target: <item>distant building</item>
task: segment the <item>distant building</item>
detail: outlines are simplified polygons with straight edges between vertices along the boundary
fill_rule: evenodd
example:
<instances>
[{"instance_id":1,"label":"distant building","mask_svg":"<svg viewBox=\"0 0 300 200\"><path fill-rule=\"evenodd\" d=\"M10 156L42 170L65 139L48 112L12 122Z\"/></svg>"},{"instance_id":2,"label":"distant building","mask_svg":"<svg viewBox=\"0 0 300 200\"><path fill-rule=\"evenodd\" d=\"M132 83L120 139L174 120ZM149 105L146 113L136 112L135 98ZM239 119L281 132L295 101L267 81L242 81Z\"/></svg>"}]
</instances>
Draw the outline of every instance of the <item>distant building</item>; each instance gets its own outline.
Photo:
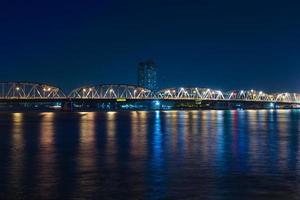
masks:
<instances>
[{"instance_id":1,"label":"distant building","mask_svg":"<svg viewBox=\"0 0 300 200\"><path fill-rule=\"evenodd\" d=\"M138 86L142 87L155 91L157 90L157 74L155 62L152 60L149 60L141 62L138 65Z\"/></svg>"}]
</instances>

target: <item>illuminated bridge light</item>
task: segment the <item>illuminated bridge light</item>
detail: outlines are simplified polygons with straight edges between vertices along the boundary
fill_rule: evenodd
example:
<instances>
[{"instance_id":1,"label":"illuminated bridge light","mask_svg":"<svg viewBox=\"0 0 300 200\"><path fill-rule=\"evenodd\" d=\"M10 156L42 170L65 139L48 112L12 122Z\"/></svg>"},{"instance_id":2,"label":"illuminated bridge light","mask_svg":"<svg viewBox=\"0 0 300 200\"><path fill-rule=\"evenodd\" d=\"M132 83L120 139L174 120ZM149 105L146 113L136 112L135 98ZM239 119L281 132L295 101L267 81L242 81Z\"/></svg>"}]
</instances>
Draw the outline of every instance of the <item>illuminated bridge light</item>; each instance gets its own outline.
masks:
<instances>
[{"instance_id":1,"label":"illuminated bridge light","mask_svg":"<svg viewBox=\"0 0 300 200\"><path fill-rule=\"evenodd\" d=\"M51 91L51 90L50 86L49 88L43 88L43 90L44 92L49 91L47 92Z\"/></svg>"}]
</instances>

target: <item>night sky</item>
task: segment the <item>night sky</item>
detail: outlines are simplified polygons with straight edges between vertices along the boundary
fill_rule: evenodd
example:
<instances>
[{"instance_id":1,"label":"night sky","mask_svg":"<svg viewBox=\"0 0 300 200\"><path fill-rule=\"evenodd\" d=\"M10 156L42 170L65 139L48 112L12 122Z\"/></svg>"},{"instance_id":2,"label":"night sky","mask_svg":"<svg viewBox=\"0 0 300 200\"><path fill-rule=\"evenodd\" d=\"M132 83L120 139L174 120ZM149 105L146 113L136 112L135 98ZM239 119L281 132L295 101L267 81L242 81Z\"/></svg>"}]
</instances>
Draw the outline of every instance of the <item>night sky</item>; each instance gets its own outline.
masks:
<instances>
[{"instance_id":1,"label":"night sky","mask_svg":"<svg viewBox=\"0 0 300 200\"><path fill-rule=\"evenodd\" d=\"M137 0L127 0L63 1L26 0L22 1L1 1L0 6L0 81L20 81L47 82L63 88L68 91L75 87L89 84L108 83L136 83L136 69L139 61L151 58L156 61L158 69L160 87L181 86L194 86L215 88L224 90L235 89L249 89L253 88L266 91L283 91L300 92L300 3L289 1L261 1L251 0L247 1L213 0L153 0L149 1Z\"/></svg>"}]
</instances>

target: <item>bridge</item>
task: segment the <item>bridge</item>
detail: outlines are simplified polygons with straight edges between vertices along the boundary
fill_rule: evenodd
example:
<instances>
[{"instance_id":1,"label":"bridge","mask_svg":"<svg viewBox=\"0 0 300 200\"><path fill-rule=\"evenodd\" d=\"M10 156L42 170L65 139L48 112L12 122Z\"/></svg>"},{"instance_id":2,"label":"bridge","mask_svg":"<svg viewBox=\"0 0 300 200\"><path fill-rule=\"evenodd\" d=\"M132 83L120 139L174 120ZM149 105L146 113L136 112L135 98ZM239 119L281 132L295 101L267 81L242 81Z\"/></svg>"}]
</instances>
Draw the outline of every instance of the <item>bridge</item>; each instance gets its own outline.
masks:
<instances>
[{"instance_id":1,"label":"bridge","mask_svg":"<svg viewBox=\"0 0 300 200\"><path fill-rule=\"evenodd\" d=\"M119 104L127 104L122 102L129 102L133 103L142 102L171 102L183 105L182 103L189 104L193 102L194 105L199 105L203 102L206 104L219 104L234 105L259 105L265 105L269 104L273 105L289 105L293 107L298 107L300 104L300 93L290 93L286 92L282 93L266 93L262 91L250 90L235 90L226 92L209 88L193 87L166 88L156 92L133 85L121 84L104 84L84 86L74 89L67 95L61 88L51 85L43 83L17 82L2 82L0 85L0 109L8 105L20 103L28 105L30 103L48 103L50 104L59 102L63 104L68 103L79 107L83 105L92 104L109 103L119 102Z\"/></svg>"},{"instance_id":2,"label":"bridge","mask_svg":"<svg viewBox=\"0 0 300 200\"><path fill-rule=\"evenodd\" d=\"M19 82L1 82L0 85L0 100L31 100L35 99L39 100L46 99L46 100L51 99L63 99L67 98L67 97L61 89L57 87L46 84L41 83Z\"/></svg>"}]
</instances>

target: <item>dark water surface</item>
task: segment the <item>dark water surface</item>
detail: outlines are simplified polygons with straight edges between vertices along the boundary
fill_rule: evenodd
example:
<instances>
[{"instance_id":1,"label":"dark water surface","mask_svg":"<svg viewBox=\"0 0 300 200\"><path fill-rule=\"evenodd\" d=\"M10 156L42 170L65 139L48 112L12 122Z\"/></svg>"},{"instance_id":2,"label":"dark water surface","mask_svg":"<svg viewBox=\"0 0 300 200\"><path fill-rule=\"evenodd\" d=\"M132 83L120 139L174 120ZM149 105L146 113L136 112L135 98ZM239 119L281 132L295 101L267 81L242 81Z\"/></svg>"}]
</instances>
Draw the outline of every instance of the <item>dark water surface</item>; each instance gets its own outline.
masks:
<instances>
[{"instance_id":1,"label":"dark water surface","mask_svg":"<svg viewBox=\"0 0 300 200\"><path fill-rule=\"evenodd\" d=\"M63 113L0 113L0 199L151 199L271 199L300 199L300 193L300 142L300 110L258 111L250 110L248 111L179 111L147 112L143 111L135 112Z\"/></svg>"}]
</instances>

